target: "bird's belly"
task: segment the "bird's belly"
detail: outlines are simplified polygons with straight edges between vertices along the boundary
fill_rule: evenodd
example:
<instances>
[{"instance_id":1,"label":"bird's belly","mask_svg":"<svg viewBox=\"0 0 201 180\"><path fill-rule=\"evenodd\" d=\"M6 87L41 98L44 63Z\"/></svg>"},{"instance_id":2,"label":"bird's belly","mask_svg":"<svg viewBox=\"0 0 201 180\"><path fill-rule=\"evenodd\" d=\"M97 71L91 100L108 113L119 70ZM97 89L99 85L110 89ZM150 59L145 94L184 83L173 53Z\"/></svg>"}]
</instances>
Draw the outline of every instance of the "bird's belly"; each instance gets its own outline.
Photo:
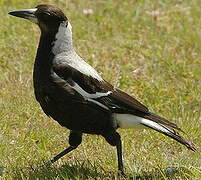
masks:
<instances>
[{"instance_id":1,"label":"bird's belly","mask_svg":"<svg viewBox=\"0 0 201 180\"><path fill-rule=\"evenodd\" d=\"M39 102L44 112L49 116L50 116L60 124L60 125L72 130L80 131L81 132L91 134L102 134L106 132L108 132L114 129L111 114L107 112L105 112L101 110L88 105L87 103L82 103L71 99L70 96L62 100L54 99L48 96L44 96Z\"/></svg>"}]
</instances>

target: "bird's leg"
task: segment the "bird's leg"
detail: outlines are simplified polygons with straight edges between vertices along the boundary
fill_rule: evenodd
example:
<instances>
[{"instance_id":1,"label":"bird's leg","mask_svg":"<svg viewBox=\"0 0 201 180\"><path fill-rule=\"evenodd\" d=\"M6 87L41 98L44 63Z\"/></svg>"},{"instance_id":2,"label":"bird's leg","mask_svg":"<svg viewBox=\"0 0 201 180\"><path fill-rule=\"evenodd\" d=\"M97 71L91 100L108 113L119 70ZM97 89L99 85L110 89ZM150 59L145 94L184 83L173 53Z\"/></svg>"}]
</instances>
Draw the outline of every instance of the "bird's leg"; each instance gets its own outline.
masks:
<instances>
[{"instance_id":1,"label":"bird's leg","mask_svg":"<svg viewBox=\"0 0 201 180\"><path fill-rule=\"evenodd\" d=\"M126 174L124 173L123 166L122 149L122 143L120 138L119 141L116 146L117 150L118 165L118 168L119 174L125 177L126 177Z\"/></svg>"},{"instance_id":2,"label":"bird's leg","mask_svg":"<svg viewBox=\"0 0 201 180\"><path fill-rule=\"evenodd\" d=\"M61 152L60 153L49 160L48 163L53 163L55 162L62 157L78 147L81 144L82 140L82 133L75 131L71 131L69 137L69 142L70 146Z\"/></svg>"},{"instance_id":3,"label":"bird's leg","mask_svg":"<svg viewBox=\"0 0 201 180\"><path fill-rule=\"evenodd\" d=\"M78 147L77 145L77 147L73 146L70 146L64 150L57 155L52 158L47 162L52 163L54 163L55 162L62 157L70 152Z\"/></svg>"},{"instance_id":4,"label":"bird's leg","mask_svg":"<svg viewBox=\"0 0 201 180\"><path fill-rule=\"evenodd\" d=\"M120 135L115 131L113 132L111 132L103 135L106 140L110 145L115 146L116 146L117 150L118 166L118 168L119 174L125 177L126 176L123 169L123 165L122 152L122 144Z\"/></svg>"}]
</instances>

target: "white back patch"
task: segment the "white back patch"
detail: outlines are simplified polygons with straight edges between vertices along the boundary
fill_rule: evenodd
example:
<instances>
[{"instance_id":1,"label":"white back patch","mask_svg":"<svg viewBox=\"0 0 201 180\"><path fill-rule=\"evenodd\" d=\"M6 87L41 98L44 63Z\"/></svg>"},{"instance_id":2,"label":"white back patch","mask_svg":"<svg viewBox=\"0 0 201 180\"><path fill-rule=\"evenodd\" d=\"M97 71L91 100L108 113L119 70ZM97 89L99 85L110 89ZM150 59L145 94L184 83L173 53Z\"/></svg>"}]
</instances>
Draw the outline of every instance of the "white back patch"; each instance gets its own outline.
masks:
<instances>
[{"instance_id":1,"label":"white back patch","mask_svg":"<svg viewBox=\"0 0 201 180\"><path fill-rule=\"evenodd\" d=\"M101 77L95 69L86 62L74 51L75 52L71 52L73 53L67 55L67 64L71 66L72 67L85 75L90 76L95 79L99 81L103 81L102 77Z\"/></svg>"}]
</instances>

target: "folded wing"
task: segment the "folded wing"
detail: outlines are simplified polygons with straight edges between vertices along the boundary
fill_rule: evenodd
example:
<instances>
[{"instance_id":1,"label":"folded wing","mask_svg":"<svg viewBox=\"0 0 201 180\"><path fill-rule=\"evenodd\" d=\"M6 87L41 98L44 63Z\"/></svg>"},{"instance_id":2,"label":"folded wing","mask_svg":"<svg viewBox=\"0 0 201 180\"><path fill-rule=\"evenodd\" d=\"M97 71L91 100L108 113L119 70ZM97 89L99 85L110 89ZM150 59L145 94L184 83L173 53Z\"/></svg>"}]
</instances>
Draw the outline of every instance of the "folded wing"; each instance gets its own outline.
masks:
<instances>
[{"instance_id":1,"label":"folded wing","mask_svg":"<svg viewBox=\"0 0 201 180\"><path fill-rule=\"evenodd\" d=\"M82 96L82 97L87 103L88 101L90 106L92 104L97 107L98 107L104 111L109 111L114 114L114 119L116 119L118 126L123 128L125 127L130 128L134 126L139 124L152 129L172 138L177 141L184 145L195 152L195 148L182 137L175 130L183 131L175 124L149 111L148 108L135 99L119 89L115 88L109 83L103 80L99 80L90 76L84 74L80 72L74 68L66 64L60 64L53 67L54 72L61 78L65 80L72 89L77 93Z\"/></svg>"}]
</instances>

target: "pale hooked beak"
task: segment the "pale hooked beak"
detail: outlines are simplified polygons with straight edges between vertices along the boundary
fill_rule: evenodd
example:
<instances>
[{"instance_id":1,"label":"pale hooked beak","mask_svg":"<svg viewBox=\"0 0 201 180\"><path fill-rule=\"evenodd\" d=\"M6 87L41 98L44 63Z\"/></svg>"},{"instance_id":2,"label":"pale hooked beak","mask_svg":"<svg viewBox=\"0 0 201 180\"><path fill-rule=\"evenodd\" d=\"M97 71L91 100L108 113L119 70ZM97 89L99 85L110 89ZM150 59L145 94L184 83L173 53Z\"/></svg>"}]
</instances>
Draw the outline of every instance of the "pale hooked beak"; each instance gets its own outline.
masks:
<instances>
[{"instance_id":1,"label":"pale hooked beak","mask_svg":"<svg viewBox=\"0 0 201 180\"><path fill-rule=\"evenodd\" d=\"M35 15L36 10L37 12L37 8L32 8L34 9L27 9L12 11L8 13L8 14L18 17L22 18L27 19L35 23L38 23L38 20L36 16Z\"/></svg>"}]
</instances>

